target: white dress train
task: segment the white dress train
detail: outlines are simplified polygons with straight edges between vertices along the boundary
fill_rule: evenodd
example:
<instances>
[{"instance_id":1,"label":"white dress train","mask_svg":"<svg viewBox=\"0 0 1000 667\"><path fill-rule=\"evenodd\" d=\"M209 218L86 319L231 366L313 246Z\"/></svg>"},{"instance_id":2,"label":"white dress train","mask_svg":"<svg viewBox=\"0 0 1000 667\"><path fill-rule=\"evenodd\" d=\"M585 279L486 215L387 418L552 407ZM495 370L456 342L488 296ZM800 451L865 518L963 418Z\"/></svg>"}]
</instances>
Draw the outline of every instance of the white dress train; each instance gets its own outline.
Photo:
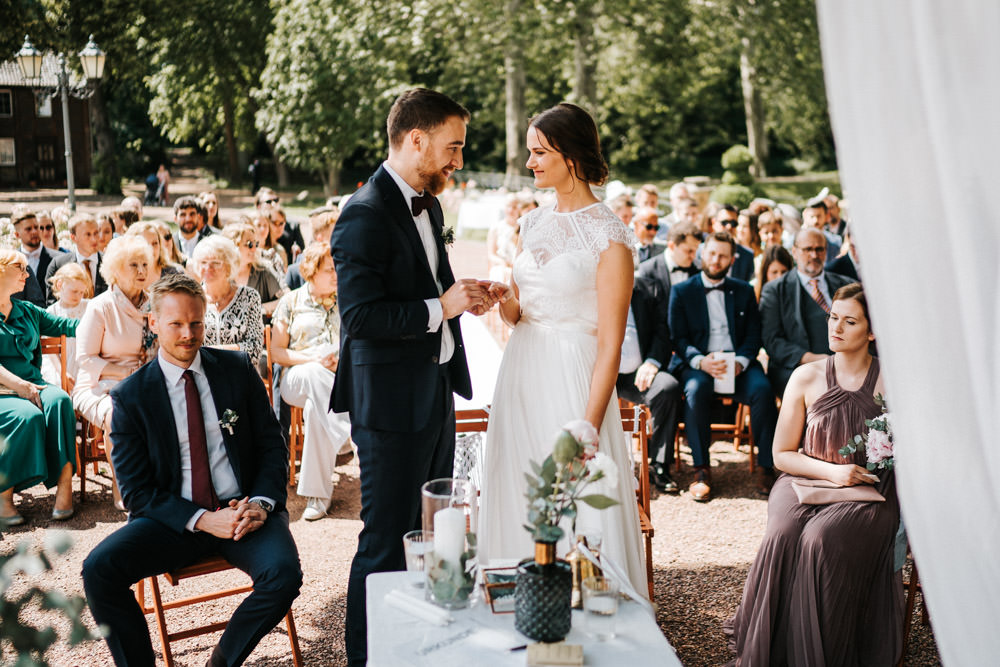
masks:
<instances>
[{"instance_id":1,"label":"white dress train","mask_svg":"<svg viewBox=\"0 0 1000 667\"><path fill-rule=\"evenodd\" d=\"M613 242L633 247L634 234L603 204L595 204L570 213L556 213L551 206L533 210L521 219L522 251L513 264L513 274L519 288L522 315L506 346L497 381L487 437L479 534L480 562L501 559L521 559L533 555L532 536L524 527L527 510L525 473L531 472L529 461L541 462L551 451L557 432L567 422L584 417L597 354L597 270L600 254ZM634 589L644 595L647 587L631 457L621 424L616 393L612 393L600 431L599 449L613 458L618 467L617 485L601 480L587 491L605 493L620 503L601 512L579 502L576 533L602 535L602 553L614 560L627 574ZM556 548L561 556L569 551L569 535Z\"/></svg>"}]
</instances>

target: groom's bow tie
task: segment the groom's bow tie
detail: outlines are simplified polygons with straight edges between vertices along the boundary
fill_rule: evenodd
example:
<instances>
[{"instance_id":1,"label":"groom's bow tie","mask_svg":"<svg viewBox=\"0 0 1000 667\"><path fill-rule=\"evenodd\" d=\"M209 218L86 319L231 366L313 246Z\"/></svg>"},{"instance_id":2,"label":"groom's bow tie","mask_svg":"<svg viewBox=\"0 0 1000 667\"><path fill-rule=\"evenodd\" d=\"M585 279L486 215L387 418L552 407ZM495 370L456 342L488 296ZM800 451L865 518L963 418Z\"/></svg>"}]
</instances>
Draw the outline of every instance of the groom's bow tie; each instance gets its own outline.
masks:
<instances>
[{"instance_id":1,"label":"groom's bow tie","mask_svg":"<svg viewBox=\"0 0 1000 667\"><path fill-rule=\"evenodd\" d=\"M411 197L411 206L412 214L415 218L420 215L422 211L426 210L430 211L435 200L434 196L425 190L423 194Z\"/></svg>"}]
</instances>

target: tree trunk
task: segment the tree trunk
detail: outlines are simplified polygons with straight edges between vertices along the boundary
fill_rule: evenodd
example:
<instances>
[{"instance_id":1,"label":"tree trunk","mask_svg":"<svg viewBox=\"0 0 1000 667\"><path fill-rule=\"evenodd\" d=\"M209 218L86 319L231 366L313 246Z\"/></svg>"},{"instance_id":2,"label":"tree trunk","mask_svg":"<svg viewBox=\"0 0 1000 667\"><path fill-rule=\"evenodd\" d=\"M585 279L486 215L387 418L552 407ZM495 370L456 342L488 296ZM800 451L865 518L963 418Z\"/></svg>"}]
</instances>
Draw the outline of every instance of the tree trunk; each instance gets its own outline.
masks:
<instances>
[{"instance_id":1,"label":"tree trunk","mask_svg":"<svg viewBox=\"0 0 1000 667\"><path fill-rule=\"evenodd\" d=\"M321 173L322 177L324 196L328 198L338 194L340 185L340 174L342 161L328 161Z\"/></svg>"},{"instance_id":2,"label":"tree trunk","mask_svg":"<svg viewBox=\"0 0 1000 667\"><path fill-rule=\"evenodd\" d=\"M506 166L504 187L511 191L519 189L518 180L524 174L522 146L526 130L525 79L523 51L519 42L521 32L518 19L521 8L521 0L507 0L504 7L505 23L509 28L506 52L504 60L506 101L505 114L506 144Z\"/></svg>"},{"instance_id":3,"label":"tree trunk","mask_svg":"<svg viewBox=\"0 0 1000 667\"><path fill-rule=\"evenodd\" d=\"M576 3L574 19L574 58L575 72L572 96L575 102L592 114L596 108L596 65L594 55L594 3L589 1Z\"/></svg>"},{"instance_id":4,"label":"tree trunk","mask_svg":"<svg viewBox=\"0 0 1000 667\"><path fill-rule=\"evenodd\" d=\"M121 195L121 179L115 146L115 142L108 117L105 99L102 87L98 84L92 97L89 102L90 118L95 150L92 162L91 179L91 186L97 193L117 196Z\"/></svg>"},{"instance_id":5,"label":"tree trunk","mask_svg":"<svg viewBox=\"0 0 1000 667\"><path fill-rule=\"evenodd\" d=\"M232 184L238 184L242 179L238 153L235 135L235 129L234 106L231 98L225 94L221 94L224 117L224 132L228 162L229 174L229 179Z\"/></svg>"},{"instance_id":6,"label":"tree trunk","mask_svg":"<svg viewBox=\"0 0 1000 667\"><path fill-rule=\"evenodd\" d=\"M769 153L765 125L765 112L759 88L756 84L756 68L754 64L754 44L749 36L743 36L741 40L740 63L740 72L747 132L748 147L753 159L751 172L755 178L762 178L766 176L766 161Z\"/></svg>"},{"instance_id":7,"label":"tree trunk","mask_svg":"<svg viewBox=\"0 0 1000 667\"><path fill-rule=\"evenodd\" d=\"M284 162L272 149L272 153L277 179L278 188L287 188L289 184L289 170L287 166Z\"/></svg>"}]
</instances>

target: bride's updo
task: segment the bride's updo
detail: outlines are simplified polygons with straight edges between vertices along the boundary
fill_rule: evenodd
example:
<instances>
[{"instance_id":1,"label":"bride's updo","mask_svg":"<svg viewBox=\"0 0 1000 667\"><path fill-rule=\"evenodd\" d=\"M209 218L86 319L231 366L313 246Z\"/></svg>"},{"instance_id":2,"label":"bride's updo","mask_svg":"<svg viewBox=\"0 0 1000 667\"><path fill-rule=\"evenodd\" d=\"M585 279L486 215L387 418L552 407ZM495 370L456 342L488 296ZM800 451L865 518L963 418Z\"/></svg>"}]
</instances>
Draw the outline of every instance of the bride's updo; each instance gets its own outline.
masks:
<instances>
[{"instance_id":1,"label":"bride's updo","mask_svg":"<svg viewBox=\"0 0 1000 667\"><path fill-rule=\"evenodd\" d=\"M569 103L562 103L541 113L529 120L529 127L533 127L544 135L553 148L563 155L575 177L593 185L602 185L608 178L609 168L601 152L598 130L593 119L584 109Z\"/></svg>"}]
</instances>

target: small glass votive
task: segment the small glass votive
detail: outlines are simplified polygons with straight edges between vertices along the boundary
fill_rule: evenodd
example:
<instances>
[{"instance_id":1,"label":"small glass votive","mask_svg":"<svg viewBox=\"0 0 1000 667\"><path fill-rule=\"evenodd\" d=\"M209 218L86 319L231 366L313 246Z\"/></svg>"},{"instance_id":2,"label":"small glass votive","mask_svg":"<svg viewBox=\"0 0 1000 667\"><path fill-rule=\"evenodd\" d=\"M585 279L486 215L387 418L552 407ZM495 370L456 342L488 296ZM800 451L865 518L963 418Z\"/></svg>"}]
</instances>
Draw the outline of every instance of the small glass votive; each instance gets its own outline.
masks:
<instances>
[{"instance_id":1,"label":"small glass votive","mask_svg":"<svg viewBox=\"0 0 1000 667\"><path fill-rule=\"evenodd\" d=\"M414 530L407 533L403 536L404 551L407 570L412 576L411 584L415 587L420 588L424 587L425 555L433 551L433 531ZM412 573L420 573L419 577Z\"/></svg>"},{"instance_id":2,"label":"small glass votive","mask_svg":"<svg viewBox=\"0 0 1000 667\"><path fill-rule=\"evenodd\" d=\"M615 637L616 618L619 600L619 588L616 583L603 576L587 577L582 582L584 621L584 631L599 641L605 641Z\"/></svg>"}]
</instances>

